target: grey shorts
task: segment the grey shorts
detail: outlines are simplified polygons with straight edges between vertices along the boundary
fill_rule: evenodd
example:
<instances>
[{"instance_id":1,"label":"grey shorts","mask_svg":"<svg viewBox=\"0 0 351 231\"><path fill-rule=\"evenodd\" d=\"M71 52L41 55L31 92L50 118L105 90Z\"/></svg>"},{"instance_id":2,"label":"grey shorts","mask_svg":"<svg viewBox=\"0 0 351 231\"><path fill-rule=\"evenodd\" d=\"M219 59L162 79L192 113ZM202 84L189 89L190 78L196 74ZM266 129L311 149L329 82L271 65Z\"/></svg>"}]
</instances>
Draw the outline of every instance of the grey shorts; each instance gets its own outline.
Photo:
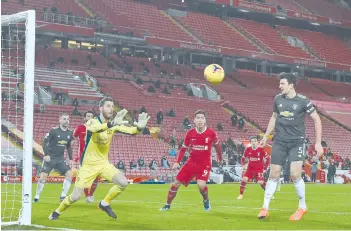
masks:
<instances>
[{"instance_id":1,"label":"grey shorts","mask_svg":"<svg viewBox=\"0 0 351 231\"><path fill-rule=\"evenodd\" d=\"M64 161L66 160L60 159L53 159L51 158L50 162L47 162L43 161L43 163L41 171L42 172L49 174L50 173L52 169L54 169L59 172L60 172L61 175L65 175L70 169L69 165Z\"/></svg>"},{"instance_id":2,"label":"grey shorts","mask_svg":"<svg viewBox=\"0 0 351 231\"><path fill-rule=\"evenodd\" d=\"M272 144L271 159L271 164L277 165L284 166L288 159L289 163L296 161L304 161L305 159L305 143L304 141L284 142L278 141L274 141L273 146Z\"/></svg>"}]
</instances>

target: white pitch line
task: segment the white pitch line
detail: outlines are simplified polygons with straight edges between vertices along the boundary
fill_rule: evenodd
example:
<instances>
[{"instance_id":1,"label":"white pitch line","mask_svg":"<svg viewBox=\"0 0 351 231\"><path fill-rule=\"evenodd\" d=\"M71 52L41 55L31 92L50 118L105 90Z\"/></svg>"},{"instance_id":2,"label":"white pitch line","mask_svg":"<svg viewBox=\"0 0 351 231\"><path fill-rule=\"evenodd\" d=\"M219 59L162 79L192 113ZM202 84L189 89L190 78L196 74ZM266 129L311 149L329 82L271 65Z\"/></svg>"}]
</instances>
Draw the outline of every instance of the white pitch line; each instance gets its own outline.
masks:
<instances>
[{"instance_id":1,"label":"white pitch line","mask_svg":"<svg viewBox=\"0 0 351 231\"><path fill-rule=\"evenodd\" d=\"M52 227L40 225L32 224L33 225L29 225L31 226L39 228L51 229L55 230L59 230L74 231L81 231L79 230L74 229L62 228Z\"/></svg>"}]
</instances>

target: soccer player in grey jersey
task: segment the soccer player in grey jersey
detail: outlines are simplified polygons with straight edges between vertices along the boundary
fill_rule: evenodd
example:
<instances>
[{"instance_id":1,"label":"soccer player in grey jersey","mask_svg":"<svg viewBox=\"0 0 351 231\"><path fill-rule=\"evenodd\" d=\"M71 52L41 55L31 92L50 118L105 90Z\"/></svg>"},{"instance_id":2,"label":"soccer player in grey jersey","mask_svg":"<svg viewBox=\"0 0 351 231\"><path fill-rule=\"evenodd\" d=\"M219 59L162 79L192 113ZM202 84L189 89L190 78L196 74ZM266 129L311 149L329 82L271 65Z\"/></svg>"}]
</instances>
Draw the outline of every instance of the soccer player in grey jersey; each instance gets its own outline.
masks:
<instances>
[{"instance_id":1,"label":"soccer player in grey jersey","mask_svg":"<svg viewBox=\"0 0 351 231\"><path fill-rule=\"evenodd\" d=\"M299 205L297 211L289 217L292 221L300 220L307 211L305 199L305 183L301 177L303 161L305 158L305 118L306 114L310 115L314 122L316 135L315 148L319 155L323 155L323 149L321 143L322 127L320 118L314 106L309 99L302 95L296 93L295 88L297 80L295 74L281 73L279 87L282 92L274 98L273 114L270 120L265 134L261 142L261 146L265 146L268 137L274 129L275 131L274 142L272 146L270 172L269 179L266 186L263 206L258 216L259 219L263 219L269 216L268 210L270 202L276 190L280 176L281 168L285 163L287 159L291 163L290 168L291 174L299 200Z\"/></svg>"},{"instance_id":2,"label":"soccer player in grey jersey","mask_svg":"<svg viewBox=\"0 0 351 231\"><path fill-rule=\"evenodd\" d=\"M35 203L39 201L39 197L44 187L44 185L48 175L53 168L61 173L60 174L65 176L62 192L60 198L61 202L65 198L71 184L73 173L71 170L72 164L72 152L73 132L68 128L69 124L69 115L65 113L60 115L59 120L60 125L51 129L44 138L43 149L45 155L43 159L43 165L41 170L40 177L37 183L36 196L35 194L34 201ZM64 152L66 148L70 161L69 166L65 161L64 156Z\"/></svg>"}]
</instances>

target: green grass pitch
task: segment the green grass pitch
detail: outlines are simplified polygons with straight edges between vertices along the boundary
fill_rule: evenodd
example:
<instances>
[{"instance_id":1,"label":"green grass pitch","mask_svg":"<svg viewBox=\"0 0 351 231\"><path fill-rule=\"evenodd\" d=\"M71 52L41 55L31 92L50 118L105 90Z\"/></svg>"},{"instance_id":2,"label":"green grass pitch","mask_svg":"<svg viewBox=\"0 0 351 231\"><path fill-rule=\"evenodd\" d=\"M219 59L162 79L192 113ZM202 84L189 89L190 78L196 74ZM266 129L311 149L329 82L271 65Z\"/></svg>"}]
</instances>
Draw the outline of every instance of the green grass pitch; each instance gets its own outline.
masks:
<instances>
[{"instance_id":1,"label":"green grass pitch","mask_svg":"<svg viewBox=\"0 0 351 231\"><path fill-rule=\"evenodd\" d=\"M241 229L262 230L266 229L315 230L331 229L338 230L351 230L351 185L311 185L306 185L308 212L301 222L292 222L287 219L297 209L298 201L293 185L282 185L280 192L276 192L275 198L271 203L270 217L266 220L260 221L256 218L263 201L263 190L257 185L247 184L244 200L236 200L239 190L239 184L209 185L209 192L212 208L209 212L204 211L202 201L196 185L191 185L187 188L181 187L170 211L160 212L159 209L164 205L169 187L169 185L141 185L137 184L131 185L111 204L118 216L117 220L112 219L97 208L97 204L86 204L84 198L62 213L59 220L53 221L48 220L49 214L58 207L62 184L46 184L39 203L33 205L32 223L49 227L83 230L113 230L128 229L149 230L153 229L186 230ZM97 189L95 195L95 200L101 200L112 185L106 184L100 184ZM6 192L2 191L2 209L7 202L3 200ZM33 183L33 193L37 185ZM14 227L1 227L8 230Z\"/></svg>"}]
</instances>

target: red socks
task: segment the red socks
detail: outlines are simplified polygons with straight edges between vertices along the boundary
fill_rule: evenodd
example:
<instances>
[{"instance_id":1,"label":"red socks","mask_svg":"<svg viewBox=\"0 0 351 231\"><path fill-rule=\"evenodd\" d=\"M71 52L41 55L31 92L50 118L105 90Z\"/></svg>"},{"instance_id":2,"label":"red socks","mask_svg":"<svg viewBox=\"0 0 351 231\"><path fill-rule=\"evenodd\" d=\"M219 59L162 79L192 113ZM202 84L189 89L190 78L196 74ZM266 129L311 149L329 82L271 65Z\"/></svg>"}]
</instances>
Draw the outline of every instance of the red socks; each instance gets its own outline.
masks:
<instances>
[{"instance_id":1,"label":"red socks","mask_svg":"<svg viewBox=\"0 0 351 231\"><path fill-rule=\"evenodd\" d=\"M178 187L177 187L173 185L172 185L170 189L169 190L167 198L167 204L170 205L175 197L177 193L178 189Z\"/></svg>"},{"instance_id":2,"label":"red socks","mask_svg":"<svg viewBox=\"0 0 351 231\"><path fill-rule=\"evenodd\" d=\"M243 195L246 185L246 182L242 181L240 187L240 195Z\"/></svg>"}]
</instances>

